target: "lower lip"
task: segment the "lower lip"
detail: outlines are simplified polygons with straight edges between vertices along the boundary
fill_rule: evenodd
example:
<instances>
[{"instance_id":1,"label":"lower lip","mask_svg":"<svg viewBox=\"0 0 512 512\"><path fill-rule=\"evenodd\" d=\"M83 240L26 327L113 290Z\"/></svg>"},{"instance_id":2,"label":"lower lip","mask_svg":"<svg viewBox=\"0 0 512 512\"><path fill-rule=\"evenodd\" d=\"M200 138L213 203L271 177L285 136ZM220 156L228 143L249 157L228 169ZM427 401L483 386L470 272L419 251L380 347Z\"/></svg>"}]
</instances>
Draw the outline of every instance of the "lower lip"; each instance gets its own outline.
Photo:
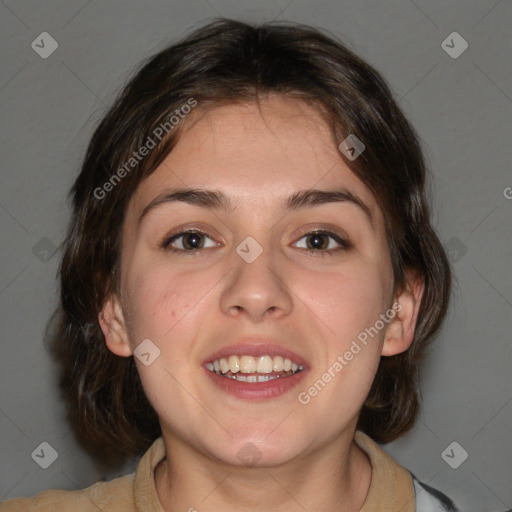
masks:
<instances>
[{"instance_id":1,"label":"lower lip","mask_svg":"<svg viewBox=\"0 0 512 512\"><path fill-rule=\"evenodd\" d=\"M225 377L204 368L204 369L214 384L218 386L221 390L238 398L244 399L261 400L271 399L286 393L298 385L303 378L307 370L305 369L290 376L278 378L263 382L249 383L230 378Z\"/></svg>"}]
</instances>

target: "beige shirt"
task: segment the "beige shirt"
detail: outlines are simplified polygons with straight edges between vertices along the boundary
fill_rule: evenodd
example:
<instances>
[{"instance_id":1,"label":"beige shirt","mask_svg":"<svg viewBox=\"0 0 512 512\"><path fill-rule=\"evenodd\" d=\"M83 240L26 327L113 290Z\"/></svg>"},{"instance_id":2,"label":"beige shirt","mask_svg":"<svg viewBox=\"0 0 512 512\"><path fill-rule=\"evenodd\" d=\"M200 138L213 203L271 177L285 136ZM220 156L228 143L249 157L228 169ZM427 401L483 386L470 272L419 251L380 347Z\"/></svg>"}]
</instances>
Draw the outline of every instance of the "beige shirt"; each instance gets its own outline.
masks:
<instances>
[{"instance_id":1,"label":"beige shirt","mask_svg":"<svg viewBox=\"0 0 512 512\"><path fill-rule=\"evenodd\" d=\"M98 482L84 490L74 491L53 490L45 491L32 498L17 498L0 503L0 512L96 512L100 511L117 512L164 512L156 491L154 476L154 469L165 456L165 449L163 438L159 437L151 446L141 459L136 472L107 482ZM372 467L372 480L366 500L360 512L415 512L415 496L411 473L398 464L364 433L356 430L355 441L359 447L367 453Z\"/></svg>"}]
</instances>

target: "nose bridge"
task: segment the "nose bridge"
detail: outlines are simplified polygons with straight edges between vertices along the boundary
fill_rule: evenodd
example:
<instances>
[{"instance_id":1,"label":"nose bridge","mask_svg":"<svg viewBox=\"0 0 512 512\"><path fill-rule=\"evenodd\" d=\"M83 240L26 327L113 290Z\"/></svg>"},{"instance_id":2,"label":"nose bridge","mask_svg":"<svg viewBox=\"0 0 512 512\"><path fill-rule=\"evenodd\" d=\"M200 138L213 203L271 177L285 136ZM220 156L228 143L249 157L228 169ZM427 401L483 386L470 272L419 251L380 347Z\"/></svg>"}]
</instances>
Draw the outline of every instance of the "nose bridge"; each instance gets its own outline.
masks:
<instances>
[{"instance_id":1,"label":"nose bridge","mask_svg":"<svg viewBox=\"0 0 512 512\"><path fill-rule=\"evenodd\" d=\"M254 319L262 317L269 310L286 314L291 310L292 303L288 288L285 284L285 277L280 269L284 269L279 260L280 252L277 248L272 248L270 241L270 236L266 236L262 245L254 237L247 237L234 248L232 256L233 272L229 273L228 282L223 291L221 302L221 307L225 313L230 314L234 311L242 310Z\"/></svg>"}]
</instances>

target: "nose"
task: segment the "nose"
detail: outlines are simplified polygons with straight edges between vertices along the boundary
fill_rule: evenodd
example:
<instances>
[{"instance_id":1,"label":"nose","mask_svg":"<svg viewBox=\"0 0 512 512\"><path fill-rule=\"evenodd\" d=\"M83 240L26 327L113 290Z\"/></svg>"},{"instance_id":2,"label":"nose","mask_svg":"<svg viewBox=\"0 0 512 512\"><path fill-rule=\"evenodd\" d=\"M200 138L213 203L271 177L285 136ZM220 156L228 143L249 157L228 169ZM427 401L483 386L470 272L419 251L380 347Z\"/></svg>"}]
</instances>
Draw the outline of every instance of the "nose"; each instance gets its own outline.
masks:
<instances>
[{"instance_id":1,"label":"nose","mask_svg":"<svg viewBox=\"0 0 512 512\"><path fill-rule=\"evenodd\" d=\"M247 316L252 322L261 322L267 315L273 318L279 318L288 315L293 309L292 293L286 280L285 261L277 262L278 255L273 251L264 247L262 252L251 264L246 261L235 252L233 257L234 267L227 275L221 298L221 309L228 316Z\"/></svg>"}]
</instances>

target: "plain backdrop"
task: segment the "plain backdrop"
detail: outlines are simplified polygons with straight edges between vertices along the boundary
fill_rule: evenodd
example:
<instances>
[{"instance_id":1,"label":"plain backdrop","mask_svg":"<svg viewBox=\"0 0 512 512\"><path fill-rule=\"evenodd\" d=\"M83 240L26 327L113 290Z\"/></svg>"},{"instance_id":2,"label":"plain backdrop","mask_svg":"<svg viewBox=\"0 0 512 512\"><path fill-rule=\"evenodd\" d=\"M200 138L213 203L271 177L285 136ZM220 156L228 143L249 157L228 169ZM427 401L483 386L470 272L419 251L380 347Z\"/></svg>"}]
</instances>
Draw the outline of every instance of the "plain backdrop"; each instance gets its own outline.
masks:
<instances>
[{"instance_id":1,"label":"plain backdrop","mask_svg":"<svg viewBox=\"0 0 512 512\"><path fill-rule=\"evenodd\" d=\"M478 512L512 508L511 373L512 283L510 265L512 258L512 184L511 159L512 75L510 66L512 10L510 1L379 0L339 1L271 0L257 2L245 0L88 0L7 0L0 2L0 148L1 154L0 223L2 232L0 259L0 499L29 496L50 488L82 489L104 476L89 456L77 444L67 422L57 383L57 368L43 344L43 332L56 303L56 273L59 255L54 249L62 242L69 213L67 193L78 172L85 148L96 124L140 61L218 15L250 21L285 20L310 24L330 31L386 76L399 103L419 132L433 173L434 222L449 253L456 279L449 316L441 335L432 347L423 374L423 408L415 429L384 449L422 480L450 495L464 510ZM58 459L47 469L42 469L30 455L45 441L57 451ZM59 44L51 55L43 59L31 43L45 37L47 51L52 44L45 31ZM447 462L447 453L458 462L467 457L455 470ZM467 41L468 48L454 59ZM119 475L133 470L127 466Z\"/></svg>"}]
</instances>

